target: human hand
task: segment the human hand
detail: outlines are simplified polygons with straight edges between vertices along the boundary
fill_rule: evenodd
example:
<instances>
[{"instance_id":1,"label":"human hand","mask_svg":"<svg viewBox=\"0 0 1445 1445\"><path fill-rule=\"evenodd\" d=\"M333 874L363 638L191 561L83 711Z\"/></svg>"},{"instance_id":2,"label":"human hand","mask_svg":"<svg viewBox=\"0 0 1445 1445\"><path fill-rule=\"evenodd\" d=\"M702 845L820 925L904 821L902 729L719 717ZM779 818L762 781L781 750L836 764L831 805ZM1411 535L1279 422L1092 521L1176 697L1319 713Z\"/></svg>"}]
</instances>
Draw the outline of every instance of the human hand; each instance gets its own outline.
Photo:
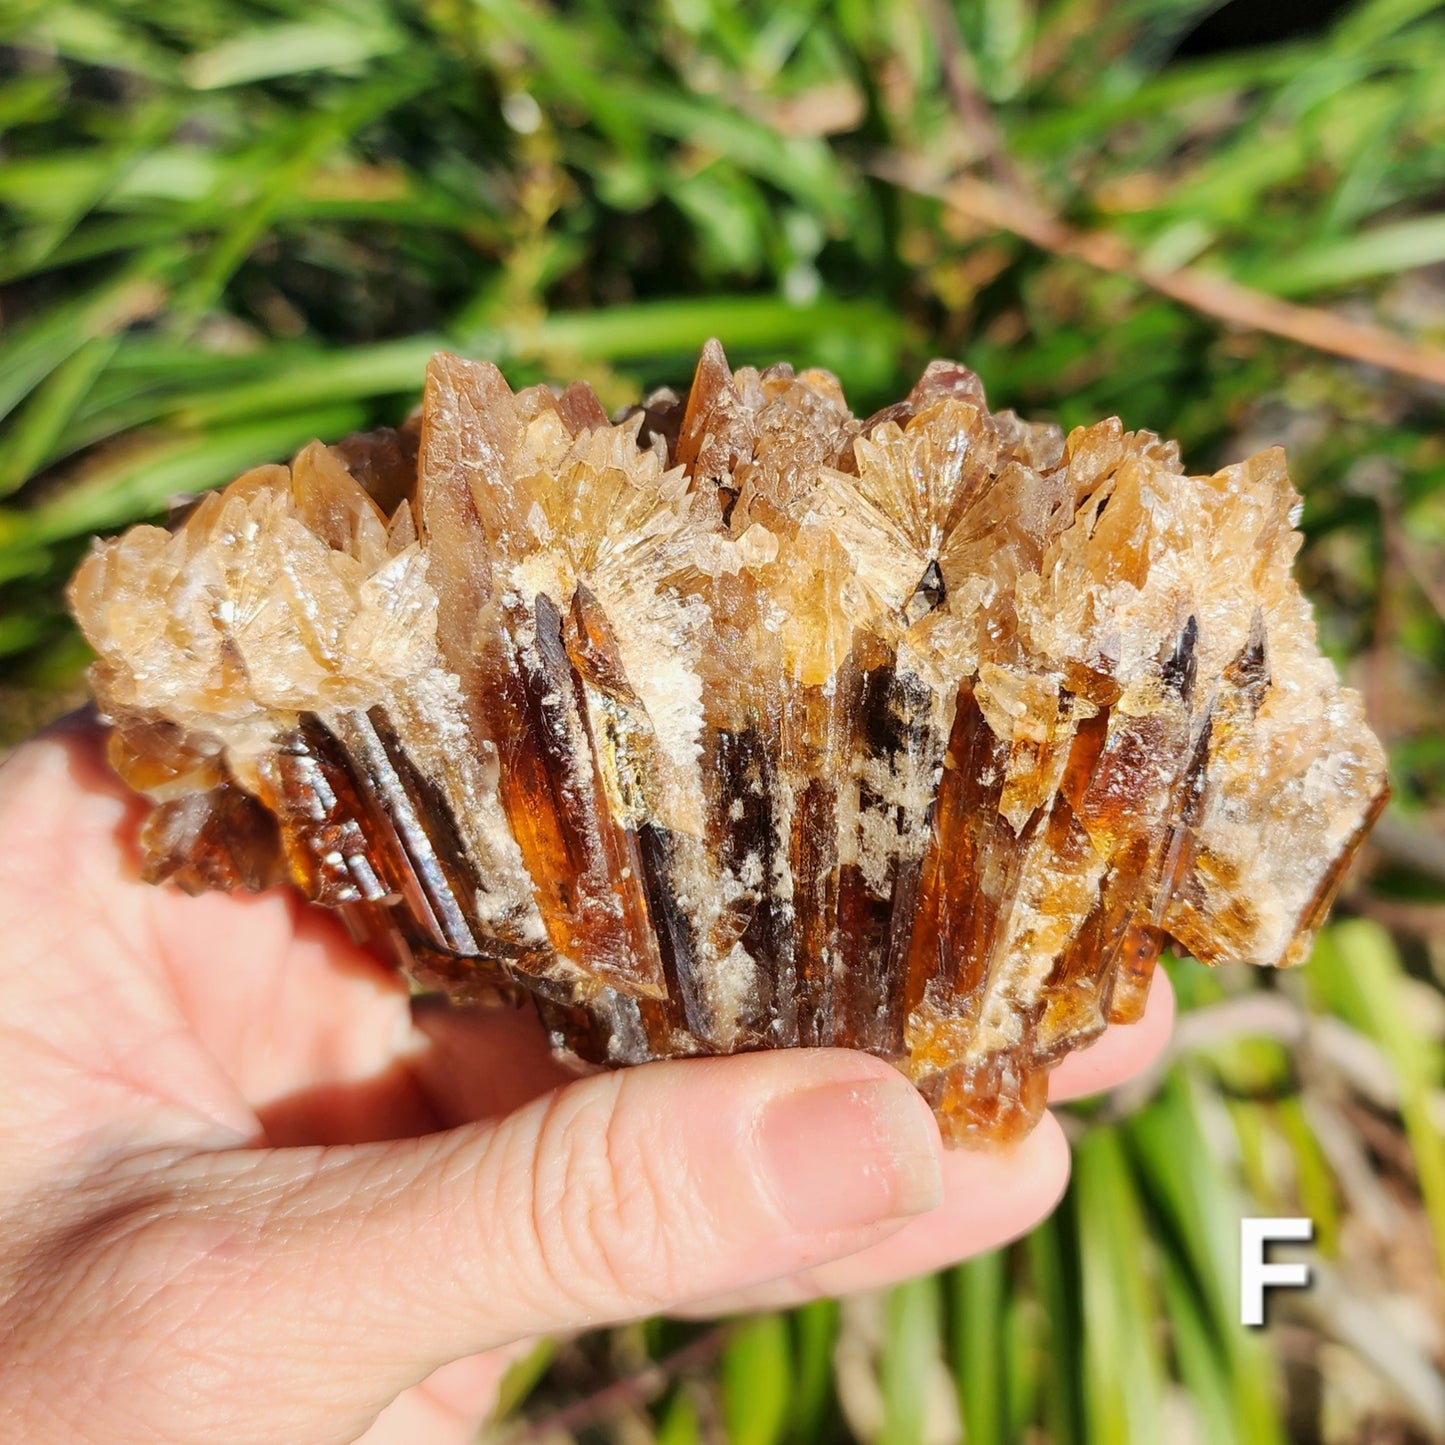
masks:
<instances>
[{"instance_id":1,"label":"human hand","mask_svg":"<svg viewBox=\"0 0 1445 1445\"><path fill-rule=\"evenodd\" d=\"M0 1436L32 1442L348 1442L460 1442L471 1438L518 1341L659 1312L724 1313L882 1285L992 1247L1027 1229L1053 1208L1067 1179L1067 1145L1051 1116L1010 1154L945 1152L924 1102L890 1066L865 1055L818 1049L667 1063L575 1080L554 1063L531 1014L411 1007L403 984L348 941L335 920L289 894L190 897L137 882L133 835L140 806L104 766L95 726L76 719L25 746L0 769L0 915L8 936L0 968ZM1054 1073L1053 1100L1115 1084L1148 1064L1166 1041L1173 1005L1160 975L1143 1023L1115 1030Z\"/></svg>"}]
</instances>

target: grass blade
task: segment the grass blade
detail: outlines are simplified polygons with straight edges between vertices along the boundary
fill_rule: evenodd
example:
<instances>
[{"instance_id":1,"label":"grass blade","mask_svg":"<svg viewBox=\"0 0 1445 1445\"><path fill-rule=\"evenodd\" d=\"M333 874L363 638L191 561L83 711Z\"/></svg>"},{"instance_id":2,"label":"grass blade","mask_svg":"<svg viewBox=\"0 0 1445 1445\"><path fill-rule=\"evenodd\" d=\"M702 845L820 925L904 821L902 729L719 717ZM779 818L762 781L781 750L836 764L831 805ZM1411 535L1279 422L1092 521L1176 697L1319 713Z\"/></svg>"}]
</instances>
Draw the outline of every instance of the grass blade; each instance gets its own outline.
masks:
<instances>
[{"instance_id":1,"label":"grass blade","mask_svg":"<svg viewBox=\"0 0 1445 1445\"><path fill-rule=\"evenodd\" d=\"M1077 1273L1069 1246L1073 1241L1073 1232L1069 1227L1076 1220L1075 1195L1072 1190L1054 1216L1033 1230L1026 1242L1030 1282L1042 1306L1047 1325L1043 1375L1041 1386L1044 1425L1050 1445L1086 1445L1080 1364L1083 1356L1079 1344L1082 1329Z\"/></svg>"},{"instance_id":2,"label":"grass blade","mask_svg":"<svg viewBox=\"0 0 1445 1445\"><path fill-rule=\"evenodd\" d=\"M31 396L0 444L0 497L13 493L53 454L60 439L89 390L119 348L119 337L113 334L92 337L62 363Z\"/></svg>"},{"instance_id":3,"label":"grass blade","mask_svg":"<svg viewBox=\"0 0 1445 1445\"><path fill-rule=\"evenodd\" d=\"M1276 1405L1277 1382L1266 1343L1240 1323L1236 1291L1238 1220L1249 1208L1225 1176L1198 1118L1190 1081L1177 1070L1150 1109L1129 1123L1128 1138L1132 1156L1162 1226L1164 1246L1159 1253L1176 1272L1170 1316L1189 1310L1182 1326L1187 1337L1174 1339L1182 1370L1186 1362L1183 1351L1194 1351L1187 1361L1207 1383L1214 1355L1225 1376L1232 1436L1250 1445L1285 1445ZM1212 1355L1207 1359L1199 1353L1207 1346Z\"/></svg>"},{"instance_id":4,"label":"grass blade","mask_svg":"<svg viewBox=\"0 0 1445 1445\"><path fill-rule=\"evenodd\" d=\"M925 1276L895 1286L887 1296L885 1333L880 1369L884 1419L878 1445L924 1445L930 1408L936 1400L937 1377L943 1354L940 1281L937 1277Z\"/></svg>"},{"instance_id":5,"label":"grass blade","mask_svg":"<svg viewBox=\"0 0 1445 1445\"><path fill-rule=\"evenodd\" d=\"M34 546L109 529L137 518L161 512L172 498L223 485L248 468L268 461L285 460L310 439L339 437L363 425L367 414L361 407L340 405L219 428L205 436L166 436L87 469L84 476L26 515L21 525L24 544Z\"/></svg>"},{"instance_id":6,"label":"grass blade","mask_svg":"<svg viewBox=\"0 0 1445 1445\"><path fill-rule=\"evenodd\" d=\"M1403 971L1395 948L1386 930L1368 920L1356 919L1338 923L1319 938L1307 979L1308 985L1381 1046L1389 1059L1401 1091L1401 1110L1434 1243L1438 1267L1445 1271L1445 1140L1432 1114L1431 1091L1440 1086L1440 1064L1403 1009L1399 986Z\"/></svg>"},{"instance_id":7,"label":"grass blade","mask_svg":"<svg viewBox=\"0 0 1445 1445\"><path fill-rule=\"evenodd\" d=\"M821 1440L832 1413L833 1352L838 1332L839 1308L835 1300L814 1301L793 1312L792 1318L795 1371L790 1394L789 1438L798 1443Z\"/></svg>"},{"instance_id":8,"label":"grass blade","mask_svg":"<svg viewBox=\"0 0 1445 1445\"><path fill-rule=\"evenodd\" d=\"M1390 225L1375 227L1331 243L1314 246L1250 278L1252 283L1280 295L1302 295L1318 290L1347 285L1445 262L1445 215L1416 217Z\"/></svg>"},{"instance_id":9,"label":"grass blade","mask_svg":"<svg viewBox=\"0 0 1445 1445\"><path fill-rule=\"evenodd\" d=\"M1153 1445L1166 1438L1163 1420L1163 1364L1153 1326L1159 1309L1149 1272L1153 1251L1118 1131L1101 1127L1091 1130L1076 1148L1074 1182L1077 1198L1084 1326L1081 1341L1084 1358L1083 1392L1088 1440L1120 1445Z\"/></svg>"},{"instance_id":10,"label":"grass blade","mask_svg":"<svg viewBox=\"0 0 1445 1445\"><path fill-rule=\"evenodd\" d=\"M730 1334L723 1352L720 1372L723 1400L723 1414L729 1445L777 1445L787 1428L790 1406L790 1387L793 1370L792 1347L785 1318L777 1314L762 1314L739 1323Z\"/></svg>"},{"instance_id":11,"label":"grass blade","mask_svg":"<svg viewBox=\"0 0 1445 1445\"><path fill-rule=\"evenodd\" d=\"M1008 1288L1005 1251L993 1250L956 1267L951 1276L954 1320L953 1362L968 1445L1003 1445L1007 1418L1005 1392L1008 1375L1005 1354L1007 1335L1004 1309Z\"/></svg>"},{"instance_id":12,"label":"grass blade","mask_svg":"<svg viewBox=\"0 0 1445 1445\"><path fill-rule=\"evenodd\" d=\"M379 26L360 25L339 16L333 20L299 21L256 30L231 38L208 50L188 57L181 69L186 83L195 90L208 90L316 71L352 69L378 57L394 53L405 43L401 33Z\"/></svg>"}]
</instances>

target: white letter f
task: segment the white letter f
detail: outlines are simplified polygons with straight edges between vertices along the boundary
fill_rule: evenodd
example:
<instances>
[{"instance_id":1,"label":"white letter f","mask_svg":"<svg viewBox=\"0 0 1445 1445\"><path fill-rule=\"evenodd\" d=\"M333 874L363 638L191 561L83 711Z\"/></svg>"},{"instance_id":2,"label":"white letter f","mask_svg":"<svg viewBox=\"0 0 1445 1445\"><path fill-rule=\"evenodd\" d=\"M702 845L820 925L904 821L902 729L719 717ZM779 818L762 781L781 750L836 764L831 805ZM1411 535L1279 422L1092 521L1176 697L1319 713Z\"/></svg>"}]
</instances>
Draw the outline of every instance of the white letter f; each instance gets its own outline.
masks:
<instances>
[{"instance_id":1,"label":"white letter f","mask_svg":"<svg viewBox=\"0 0 1445 1445\"><path fill-rule=\"evenodd\" d=\"M1305 1288L1310 1282L1310 1269L1307 1263L1268 1264L1264 1258L1264 1245L1270 1241L1310 1241L1313 1237L1313 1222L1307 1218L1246 1217L1241 1220L1240 1255L1241 1322L1246 1326L1257 1327L1264 1323L1264 1293L1266 1286Z\"/></svg>"}]
</instances>

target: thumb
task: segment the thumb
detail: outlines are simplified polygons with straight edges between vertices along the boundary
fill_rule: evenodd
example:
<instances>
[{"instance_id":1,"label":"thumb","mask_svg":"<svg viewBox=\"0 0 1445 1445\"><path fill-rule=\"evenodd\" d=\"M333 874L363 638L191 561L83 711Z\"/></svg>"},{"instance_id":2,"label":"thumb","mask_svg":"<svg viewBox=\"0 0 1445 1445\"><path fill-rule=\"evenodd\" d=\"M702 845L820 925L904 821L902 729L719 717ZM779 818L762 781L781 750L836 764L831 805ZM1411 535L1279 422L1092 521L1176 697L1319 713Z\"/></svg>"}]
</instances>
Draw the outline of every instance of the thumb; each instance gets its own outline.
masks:
<instances>
[{"instance_id":1,"label":"thumb","mask_svg":"<svg viewBox=\"0 0 1445 1445\"><path fill-rule=\"evenodd\" d=\"M578 1080L501 1120L399 1143L193 1155L169 1167L163 1205L150 1193L142 1229L124 1226L127 1330L170 1341L172 1354L222 1376L266 1358L270 1395L330 1423L324 1436L290 1418L290 1438L351 1438L395 1393L450 1360L532 1334L590 1326L670 1309L774 1279L868 1247L941 1200L940 1141L933 1118L913 1088L887 1065L866 1055L819 1049L660 1064ZM232 1412L226 1419L227 1439L248 1438ZM272 1419L256 1438L276 1438ZM115 1286L115 1263L99 1273Z\"/></svg>"}]
</instances>

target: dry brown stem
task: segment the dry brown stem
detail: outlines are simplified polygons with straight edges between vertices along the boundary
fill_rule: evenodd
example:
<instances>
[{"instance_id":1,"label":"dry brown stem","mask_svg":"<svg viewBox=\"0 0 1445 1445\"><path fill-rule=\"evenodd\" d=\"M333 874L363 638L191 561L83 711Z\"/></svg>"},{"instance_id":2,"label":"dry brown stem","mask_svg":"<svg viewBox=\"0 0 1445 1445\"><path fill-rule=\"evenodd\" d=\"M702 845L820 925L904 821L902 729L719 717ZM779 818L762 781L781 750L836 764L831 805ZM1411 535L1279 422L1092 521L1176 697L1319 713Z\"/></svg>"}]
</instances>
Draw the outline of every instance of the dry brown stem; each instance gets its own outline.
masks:
<instances>
[{"instance_id":1,"label":"dry brown stem","mask_svg":"<svg viewBox=\"0 0 1445 1445\"><path fill-rule=\"evenodd\" d=\"M583 1430L630 1410L646 1405L662 1394L674 1380L707 1368L724 1347L735 1326L726 1324L713 1328L667 1356L613 1382L552 1413L501 1436L504 1445L539 1445L543 1442L576 1437Z\"/></svg>"},{"instance_id":2,"label":"dry brown stem","mask_svg":"<svg viewBox=\"0 0 1445 1445\"><path fill-rule=\"evenodd\" d=\"M1445 350L1425 345L1375 325L1353 321L1327 309L1284 301L1195 266L1169 269L1152 266L1115 234L1072 227L1028 196L974 176L961 176L943 182L923 179L912 166L894 161L875 166L876 172L893 183L920 194L932 196L975 223L1012 234L1052 254L1080 260L1100 270L1120 275L1226 324L1279 336L1307 347L1445 387Z\"/></svg>"},{"instance_id":3,"label":"dry brown stem","mask_svg":"<svg viewBox=\"0 0 1445 1445\"><path fill-rule=\"evenodd\" d=\"M911 163L887 162L876 169L883 177L907 189L938 198L957 213L988 228L1008 232L1051 254L1074 258L1103 271L1121 275L1226 324L1282 337L1308 347L1445 387L1445 350L1427 346L1378 326L1350 320L1327 309L1290 303L1198 267L1166 268L1152 265L1114 234L1077 228L1063 221L1042 198L1012 158L987 98L980 90L973 62L950 9L934 0L927 9L951 101L962 129L991 179L962 174L944 182L927 179Z\"/></svg>"}]
</instances>

